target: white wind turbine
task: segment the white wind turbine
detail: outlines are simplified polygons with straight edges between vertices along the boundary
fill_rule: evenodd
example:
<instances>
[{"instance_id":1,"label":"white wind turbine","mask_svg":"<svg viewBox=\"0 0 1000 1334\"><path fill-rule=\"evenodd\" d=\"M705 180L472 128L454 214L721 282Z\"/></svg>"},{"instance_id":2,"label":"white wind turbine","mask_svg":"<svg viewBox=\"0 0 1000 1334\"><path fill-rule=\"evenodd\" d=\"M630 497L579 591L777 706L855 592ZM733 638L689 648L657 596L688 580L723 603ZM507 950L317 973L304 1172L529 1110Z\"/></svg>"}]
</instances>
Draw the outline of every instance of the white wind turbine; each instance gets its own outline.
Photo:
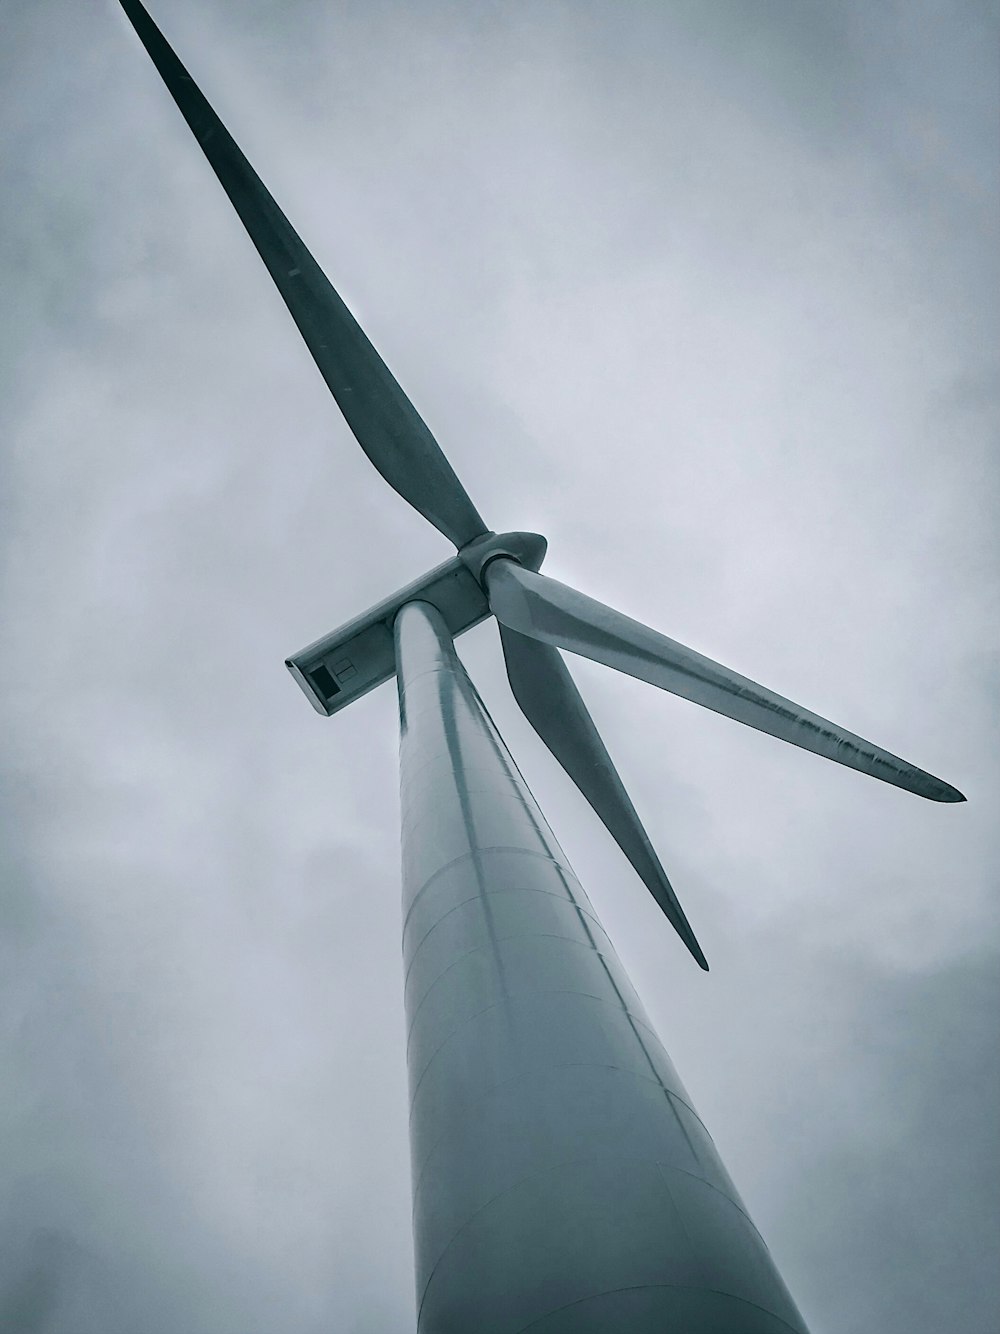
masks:
<instances>
[{"instance_id":1,"label":"white wind turbine","mask_svg":"<svg viewBox=\"0 0 1000 1334\"><path fill-rule=\"evenodd\" d=\"M702 969L707 961L560 653L565 649L621 671L785 741L936 802L959 802L964 796L949 784L539 571L547 546L540 535L490 531L430 431L138 0L120 1L244 224L357 441L387 482L456 546L457 555L286 661L318 712L330 716L395 674L399 678L402 725L404 881L419 1325L423 1332L679 1328L727 1334L805 1329L585 896L453 652L452 638L492 615L497 618L510 684L521 710L593 807ZM634 1145L644 1168L633 1179L622 1165L623 1145ZM650 1175L666 1180L665 1193L648 1190Z\"/></svg>"}]
</instances>

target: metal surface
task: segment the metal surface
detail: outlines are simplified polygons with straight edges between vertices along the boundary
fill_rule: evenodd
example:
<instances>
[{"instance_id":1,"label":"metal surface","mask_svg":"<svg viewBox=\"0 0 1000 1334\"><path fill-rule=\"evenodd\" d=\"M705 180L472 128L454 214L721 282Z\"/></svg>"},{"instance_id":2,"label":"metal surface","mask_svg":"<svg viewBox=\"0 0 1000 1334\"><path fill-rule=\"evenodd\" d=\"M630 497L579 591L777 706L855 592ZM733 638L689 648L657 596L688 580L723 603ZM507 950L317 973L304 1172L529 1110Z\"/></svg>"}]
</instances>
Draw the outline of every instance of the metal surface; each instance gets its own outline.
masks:
<instances>
[{"instance_id":1,"label":"metal surface","mask_svg":"<svg viewBox=\"0 0 1000 1334\"><path fill-rule=\"evenodd\" d=\"M401 720L404 928L418 1312L420 1334L583 1334L597 1330L647 1334L801 1334L805 1327L594 912L455 654L444 619L428 604L411 603L395 621Z\"/></svg>"},{"instance_id":2,"label":"metal surface","mask_svg":"<svg viewBox=\"0 0 1000 1334\"><path fill-rule=\"evenodd\" d=\"M487 585L492 610L501 622L516 631L597 661L804 749L924 797L941 802L958 802L966 800L957 789L911 764L619 612L555 580L524 569L510 560L498 560L487 567Z\"/></svg>"},{"instance_id":3,"label":"metal surface","mask_svg":"<svg viewBox=\"0 0 1000 1334\"><path fill-rule=\"evenodd\" d=\"M459 548L488 530L432 434L191 77L138 0L120 0L124 10L252 239L323 377L361 447L388 483Z\"/></svg>"}]
</instances>

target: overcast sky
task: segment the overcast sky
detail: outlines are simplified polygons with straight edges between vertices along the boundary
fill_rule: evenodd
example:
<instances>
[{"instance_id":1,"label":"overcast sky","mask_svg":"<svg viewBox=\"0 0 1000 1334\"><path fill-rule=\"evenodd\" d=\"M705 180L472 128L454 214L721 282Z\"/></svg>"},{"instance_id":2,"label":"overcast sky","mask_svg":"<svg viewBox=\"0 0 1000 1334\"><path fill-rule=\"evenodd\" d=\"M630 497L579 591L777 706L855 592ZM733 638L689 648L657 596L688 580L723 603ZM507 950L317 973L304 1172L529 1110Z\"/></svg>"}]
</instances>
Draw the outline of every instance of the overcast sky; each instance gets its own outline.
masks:
<instances>
[{"instance_id":1,"label":"overcast sky","mask_svg":"<svg viewBox=\"0 0 1000 1334\"><path fill-rule=\"evenodd\" d=\"M545 532L548 570L944 777L969 795L964 807L927 804L578 659L572 667L713 966L700 973L596 819L515 710L492 624L461 640L463 657L602 917L814 1334L994 1334L997 1328L998 710L997 9L985 0L563 0L149 0L158 21L430 424L489 524ZM449 555L447 543L389 490L358 450L199 150L113 0L4 0L0 22L3 643L4 815L0 951L0 1328L22 1334L385 1334L414 1329L401 975L395 693L385 686L330 722L317 717L286 674L283 658Z\"/></svg>"}]
</instances>

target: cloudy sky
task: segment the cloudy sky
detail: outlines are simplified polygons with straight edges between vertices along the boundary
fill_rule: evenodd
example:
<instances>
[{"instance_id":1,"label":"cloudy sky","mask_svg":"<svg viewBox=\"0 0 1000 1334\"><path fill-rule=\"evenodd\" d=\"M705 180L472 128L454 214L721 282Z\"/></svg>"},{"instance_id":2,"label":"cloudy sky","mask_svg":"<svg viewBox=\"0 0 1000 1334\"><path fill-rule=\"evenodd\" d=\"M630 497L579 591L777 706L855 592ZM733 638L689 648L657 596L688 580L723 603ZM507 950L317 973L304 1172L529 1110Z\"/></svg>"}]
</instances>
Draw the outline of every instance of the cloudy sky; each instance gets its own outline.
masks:
<instances>
[{"instance_id":1,"label":"cloudy sky","mask_svg":"<svg viewBox=\"0 0 1000 1334\"><path fill-rule=\"evenodd\" d=\"M573 668L713 966L698 971L593 815L515 711L490 624L464 638L461 652L598 909L814 1334L992 1334L997 1328L998 711L996 7L983 0L255 0L150 0L155 16L417 404L492 527L536 528L551 540L547 570L939 774L969 795L967 806L936 806L823 762L588 663ZM326 723L287 677L282 658L449 555L447 544L387 488L355 445L197 147L113 0L4 0L0 43L2 378L3 851L0 855L0 1327L21 1334L387 1334L414 1328L399 919L395 692L386 686Z\"/></svg>"}]
</instances>

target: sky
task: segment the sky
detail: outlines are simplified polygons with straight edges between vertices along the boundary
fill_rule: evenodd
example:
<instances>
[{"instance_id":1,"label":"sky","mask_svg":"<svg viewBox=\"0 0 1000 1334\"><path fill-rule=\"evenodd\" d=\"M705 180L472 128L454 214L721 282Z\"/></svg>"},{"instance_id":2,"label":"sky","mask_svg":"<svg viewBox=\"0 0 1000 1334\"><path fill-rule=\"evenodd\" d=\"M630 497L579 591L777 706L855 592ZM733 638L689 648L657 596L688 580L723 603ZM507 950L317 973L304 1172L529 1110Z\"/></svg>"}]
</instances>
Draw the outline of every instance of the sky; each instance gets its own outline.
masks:
<instances>
[{"instance_id":1,"label":"sky","mask_svg":"<svg viewBox=\"0 0 1000 1334\"><path fill-rule=\"evenodd\" d=\"M549 572L886 747L964 790L965 806L934 806L586 662L570 664L713 967L696 967L595 817L515 709L492 623L460 640L462 656L596 907L814 1334L994 1334L1000 1326L998 1072L998 318L997 7L978 0L757 0L149 0L152 13L415 402L491 527L545 532ZM2 713L0 912L0 1328L23 1334L386 1334L414 1329L399 902L396 694L388 684L329 721L311 711L282 659L449 556L447 543L386 487L355 444L199 150L113 0L5 0L0 48Z\"/></svg>"}]
</instances>

